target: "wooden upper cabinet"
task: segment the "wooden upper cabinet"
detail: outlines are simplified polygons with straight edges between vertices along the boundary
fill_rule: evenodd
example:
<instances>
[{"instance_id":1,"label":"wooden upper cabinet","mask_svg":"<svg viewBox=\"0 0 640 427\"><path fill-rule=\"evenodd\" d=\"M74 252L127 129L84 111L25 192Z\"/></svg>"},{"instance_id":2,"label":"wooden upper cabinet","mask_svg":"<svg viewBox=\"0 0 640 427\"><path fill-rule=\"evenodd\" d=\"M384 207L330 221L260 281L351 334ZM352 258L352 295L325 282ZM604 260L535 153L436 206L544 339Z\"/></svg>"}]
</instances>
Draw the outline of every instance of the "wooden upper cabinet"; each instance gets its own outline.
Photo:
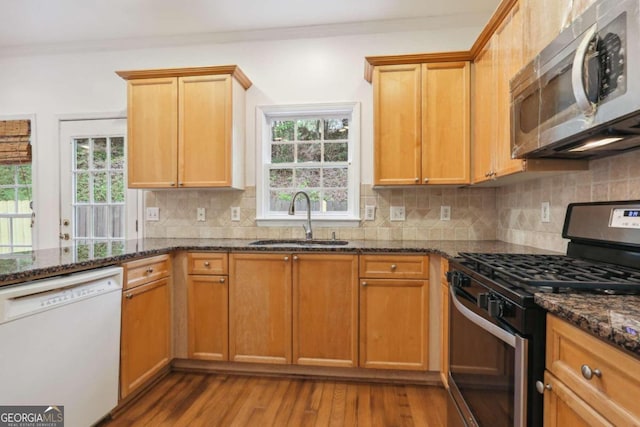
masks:
<instances>
[{"instance_id":1,"label":"wooden upper cabinet","mask_svg":"<svg viewBox=\"0 0 640 427\"><path fill-rule=\"evenodd\" d=\"M421 64L381 65L373 69L372 81L374 93L374 185L464 184L469 182L469 64L465 61Z\"/></svg>"},{"instance_id":2,"label":"wooden upper cabinet","mask_svg":"<svg viewBox=\"0 0 640 427\"><path fill-rule=\"evenodd\" d=\"M252 84L237 66L233 66L125 71L116 72L128 82L128 152L129 188L219 187L244 188L245 91Z\"/></svg>"},{"instance_id":3,"label":"wooden upper cabinet","mask_svg":"<svg viewBox=\"0 0 640 427\"><path fill-rule=\"evenodd\" d=\"M421 172L421 69L420 64L377 66L373 73L374 107L374 184L379 185L411 185L419 183Z\"/></svg>"},{"instance_id":4,"label":"wooden upper cabinet","mask_svg":"<svg viewBox=\"0 0 640 427\"><path fill-rule=\"evenodd\" d=\"M176 78L151 78L132 80L128 82L128 173L129 187L134 188L157 187L169 187L176 184L178 163L177 140L178 112L178 87Z\"/></svg>"},{"instance_id":5,"label":"wooden upper cabinet","mask_svg":"<svg viewBox=\"0 0 640 427\"><path fill-rule=\"evenodd\" d=\"M473 183L482 182L491 178L494 170L494 149L493 136L497 127L495 79L493 54L493 40L491 40L479 54L474 62L473 99Z\"/></svg>"},{"instance_id":6,"label":"wooden upper cabinet","mask_svg":"<svg viewBox=\"0 0 640 427\"><path fill-rule=\"evenodd\" d=\"M422 65L422 103L423 107L422 124L422 183L435 184L464 184L470 182L470 66L469 62L454 62L450 63L431 63Z\"/></svg>"}]
</instances>

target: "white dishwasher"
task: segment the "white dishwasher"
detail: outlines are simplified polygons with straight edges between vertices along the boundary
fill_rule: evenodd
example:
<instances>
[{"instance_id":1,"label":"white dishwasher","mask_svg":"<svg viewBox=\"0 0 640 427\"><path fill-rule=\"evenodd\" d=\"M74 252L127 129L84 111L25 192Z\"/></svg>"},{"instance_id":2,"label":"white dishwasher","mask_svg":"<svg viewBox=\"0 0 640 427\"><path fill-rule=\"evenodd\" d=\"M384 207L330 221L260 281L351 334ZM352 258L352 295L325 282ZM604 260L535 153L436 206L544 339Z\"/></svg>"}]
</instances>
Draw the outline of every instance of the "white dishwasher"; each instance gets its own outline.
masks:
<instances>
[{"instance_id":1,"label":"white dishwasher","mask_svg":"<svg viewBox=\"0 0 640 427\"><path fill-rule=\"evenodd\" d=\"M117 405L119 369L122 267L107 267L93 270L0 288L0 405L64 405L65 427L86 427L96 423Z\"/></svg>"}]
</instances>

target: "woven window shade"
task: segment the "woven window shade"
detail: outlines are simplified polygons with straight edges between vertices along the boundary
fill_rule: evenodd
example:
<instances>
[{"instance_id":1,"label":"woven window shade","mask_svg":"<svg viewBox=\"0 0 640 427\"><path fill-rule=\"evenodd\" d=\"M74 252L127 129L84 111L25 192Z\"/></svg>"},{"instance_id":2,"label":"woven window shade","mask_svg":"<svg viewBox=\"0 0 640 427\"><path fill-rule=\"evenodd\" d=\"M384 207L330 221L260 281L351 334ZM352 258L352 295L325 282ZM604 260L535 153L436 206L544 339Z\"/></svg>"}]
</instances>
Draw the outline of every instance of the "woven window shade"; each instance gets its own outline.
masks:
<instances>
[{"instance_id":1,"label":"woven window shade","mask_svg":"<svg viewBox=\"0 0 640 427\"><path fill-rule=\"evenodd\" d=\"M0 121L0 164L9 165L31 163L32 156L30 140L31 132L30 120L9 120L7 121Z\"/></svg>"}]
</instances>

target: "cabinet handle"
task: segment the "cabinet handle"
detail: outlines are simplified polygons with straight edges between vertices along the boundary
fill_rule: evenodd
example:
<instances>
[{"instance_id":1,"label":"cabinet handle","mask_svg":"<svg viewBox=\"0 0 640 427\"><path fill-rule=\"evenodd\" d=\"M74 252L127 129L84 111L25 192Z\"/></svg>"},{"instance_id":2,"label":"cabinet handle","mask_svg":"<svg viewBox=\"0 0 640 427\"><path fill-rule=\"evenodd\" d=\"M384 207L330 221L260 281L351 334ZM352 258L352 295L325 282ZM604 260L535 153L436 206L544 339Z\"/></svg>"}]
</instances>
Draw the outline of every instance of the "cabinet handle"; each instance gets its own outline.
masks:
<instances>
[{"instance_id":1,"label":"cabinet handle","mask_svg":"<svg viewBox=\"0 0 640 427\"><path fill-rule=\"evenodd\" d=\"M584 363L581 367L581 372L584 378L588 380L592 379L594 375L599 378L603 377L602 376L602 372L598 369L593 369L589 366L585 364Z\"/></svg>"},{"instance_id":2,"label":"cabinet handle","mask_svg":"<svg viewBox=\"0 0 640 427\"><path fill-rule=\"evenodd\" d=\"M150 267L145 271L149 274L153 273L153 271L154 271L152 267Z\"/></svg>"},{"instance_id":3,"label":"cabinet handle","mask_svg":"<svg viewBox=\"0 0 640 427\"><path fill-rule=\"evenodd\" d=\"M204 266L208 268L210 266L210 262L209 261L205 261L204 264Z\"/></svg>"},{"instance_id":4,"label":"cabinet handle","mask_svg":"<svg viewBox=\"0 0 640 427\"><path fill-rule=\"evenodd\" d=\"M367 286L367 282L362 282L362 286Z\"/></svg>"},{"instance_id":5,"label":"cabinet handle","mask_svg":"<svg viewBox=\"0 0 640 427\"><path fill-rule=\"evenodd\" d=\"M421 180L417 177L413 180L415 180L415 183L419 183L420 181Z\"/></svg>"},{"instance_id":6,"label":"cabinet handle","mask_svg":"<svg viewBox=\"0 0 640 427\"><path fill-rule=\"evenodd\" d=\"M428 183L429 182L429 178L424 178L424 183Z\"/></svg>"},{"instance_id":7,"label":"cabinet handle","mask_svg":"<svg viewBox=\"0 0 640 427\"><path fill-rule=\"evenodd\" d=\"M130 299L129 300L133 298L133 295L130 293L128 293L125 295L126 299Z\"/></svg>"},{"instance_id":8,"label":"cabinet handle","mask_svg":"<svg viewBox=\"0 0 640 427\"><path fill-rule=\"evenodd\" d=\"M293 259L295 261L297 261L299 259L297 255L296 257L294 254Z\"/></svg>"},{"instance_id":9,"label":"cabinet handle","mask_svg":"<svg viewBox=\"0 0 640 427\"><path fill-rule=\"evenodd\" d=\"M536 381L536 389L540 394L544 394L545 390L549 391L553 389L552 388L551 384L545 384L541 381Z\"/></svg>"},{"instance_id":10,"label":"cabinet handle","mask_svg":"<svg viewBox=\"0 0 640 427\"><path fill-rule=\"evenodd\" d=\"M225 283L225 278L220 278L219 281L219 283Z\"/></svg>"},{"instance_id":11,"label":"cabinet handle","mask_svg":"<svg viewBox=\"0 0 640 427\"><path fill-rule=\"evenodd\" d=\"M284 258L284 261L288 261L289 259L288 255L287 257L286 255Z\"/></svg>"},{"instance_id":12,"label":"cabinet handle","mask_svg":"<svg viewBox=\"0 0 640 427\"><path fill-rule=\"evenodd\" d=\"M392 264L390 268L391 268L392 271L395 271L397 269L397 265L396 264Z\"/></svg>"}]
</instances>

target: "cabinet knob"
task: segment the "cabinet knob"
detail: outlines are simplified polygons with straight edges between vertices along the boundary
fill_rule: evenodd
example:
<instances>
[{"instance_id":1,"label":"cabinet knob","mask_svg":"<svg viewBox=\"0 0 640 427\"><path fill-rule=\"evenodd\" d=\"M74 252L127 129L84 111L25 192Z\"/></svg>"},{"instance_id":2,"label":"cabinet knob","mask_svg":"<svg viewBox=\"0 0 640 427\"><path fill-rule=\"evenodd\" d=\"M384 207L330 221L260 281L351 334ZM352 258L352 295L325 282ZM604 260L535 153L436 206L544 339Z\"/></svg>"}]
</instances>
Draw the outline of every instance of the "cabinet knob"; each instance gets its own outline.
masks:
<instances>
[{"instance_id":1,"label":"cabinet knob","mask_svg":"<svg viewBox=\"0 0 640 427\"><path fill-rule=\"evenodd\" d=\"M298 256L294 255L293 258L294 261L297 261L299 259Z\"/></svg>"},{"instance_id":2,"label":"cabinet knob","mask_svg":"<svg viewBox=\"0 0 640 427\"><path fill-rule=\"evenodd\" d=\"M204 266L208 268L210 266L210 262L209 261L205 261L204 264Z\"/></svg>"},{"instance_id":3,"label":"cabinet knob","mask_svg":"<svg viewBox=\"0 0 640 427\"><path fill-rule=\"evenodd\" d=\"M150 267L145 271L149 274L153 273L154 269L151 267Z\"/></svg>"},{"instance_id":4,"label":"cabinet knob","mask_svg":"<svg viewBox=\"0 0 640 427\"><path fill-rule=\"evenodd\" d=\"M552 388L551 384L545 384L541 381L536 381L536 389L540 394L544 394L545 390L549 390L548 391L552 390Z\"/></svg>"},{"instance_id":5,"label":"cabinet knob","mask_svg":"<svg viewBox=\"0 0 640 427\"><path fill-rule=\"evenodd\" d=\"M419 183L420 181L421 180L417 177L414 179L415 183Z\"/></svg>"},{"instance_id":6,"label":"cabinet knob","mask_svg":"<svg viewBox=\"0 0 640 427\"><path fill-rule=\"evenodd\" d=\"M170 186L174 187L176 185L175 182L171 182L170 185Z\"/></svg>"},{"instance_id":7,"label":"cabinet knob","mask_svg":"<svg viewBox=\"0 0 640 427\"><path fill-rule=\"evenodd\" d=\"M581 372L584 378L588 380L590 380L595 376L599 378L603 377L602 376L602 372L598 369L593 369L589 366L587 364L583 364L581 367Z\"/></svg>"},{"instance_id":8,"label":"cabinet knob","mask_svg":"<svg viewBox=\"0 0 640 427\"><path fill-rule=\"evenodd\" d=\"M367 282L362 282L362 286L367 286Z\"/></svg>"},{"instance_id":9,"label":"cabinet knob","mask_svg":"<svg viewBox=\"0 0 640 427\"><path fill-rule=\"evenodd\" d=\"M424 178L423 182L424 180L424 183L428 183L429 182L429 178Z\"/></svg>"},{"instance_id":10,"label":"cabinet knob","mask_svg":"<svg viewBox=\"0 0 640 427\"><path fill-rule=\"evenodd\" d=\"M392 264L390 268L391 268L392 271L395 271L397 269L397 265L396 264Z\"/></svg>"},{"instance_id":11,"label":"cabinet knob","mask_svg":"<svg viewBox=\"0 0 640 427\"><path fill-rule=\"evenodd\" d=\"M220 278L219 281L219 283L225 283L225 278Z\"/></svg>"},{"instance_id":12,"label":"cabinet knob","mask_svg":"<svg viewBox=\"0 0 640 427\"><path fill-rule=\"evenodd\" d=\"M126 299L132 299L133 297L134 296L130 293L128 293L125 295Z\"/></svg>"},{"instance_id":13,"label":"cabinet knob","mask_svg":"<svg viewBox=\"0 0 640 427\"><path fill-rule=\"evenodd\" d=\"M289 259L288 255L287 257L286 255L284 258L284 261L288 261Z\"/></svg>"},{"instance_id":14,"label":"cabinet knob","mask_svg":"<svg viewBox=\"0 0 640 427\"><path fill-rule=\"evenodd\" d=\"M178 182L180 183L177 185L182 186L185 184L183 182Z\"/></svg>"}]
</instances>

